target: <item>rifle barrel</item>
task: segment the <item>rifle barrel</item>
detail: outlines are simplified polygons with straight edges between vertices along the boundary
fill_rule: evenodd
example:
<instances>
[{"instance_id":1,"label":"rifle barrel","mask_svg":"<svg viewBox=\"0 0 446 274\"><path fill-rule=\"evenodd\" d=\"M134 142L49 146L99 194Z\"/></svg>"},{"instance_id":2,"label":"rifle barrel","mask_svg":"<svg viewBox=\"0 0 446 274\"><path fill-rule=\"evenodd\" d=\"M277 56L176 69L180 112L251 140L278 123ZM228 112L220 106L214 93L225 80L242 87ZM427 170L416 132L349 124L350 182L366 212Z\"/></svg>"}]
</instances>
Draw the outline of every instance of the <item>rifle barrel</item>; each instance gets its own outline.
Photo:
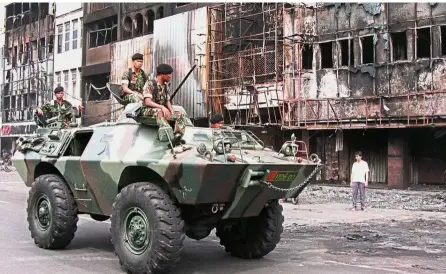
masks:
<instances>
[{"instance_id":1,"label":"rifle barrel","mask_svg":"<svg viewBox=\"0 0 446 274\"><path fill-rule=\"evenodd\" d=\"M197 65L196 64L194 65L193 66L188 73L183 79L174 92L171 97L171 100L173 100L173 99L186 80L190 75Z\"/></svg>"}]
</instances>

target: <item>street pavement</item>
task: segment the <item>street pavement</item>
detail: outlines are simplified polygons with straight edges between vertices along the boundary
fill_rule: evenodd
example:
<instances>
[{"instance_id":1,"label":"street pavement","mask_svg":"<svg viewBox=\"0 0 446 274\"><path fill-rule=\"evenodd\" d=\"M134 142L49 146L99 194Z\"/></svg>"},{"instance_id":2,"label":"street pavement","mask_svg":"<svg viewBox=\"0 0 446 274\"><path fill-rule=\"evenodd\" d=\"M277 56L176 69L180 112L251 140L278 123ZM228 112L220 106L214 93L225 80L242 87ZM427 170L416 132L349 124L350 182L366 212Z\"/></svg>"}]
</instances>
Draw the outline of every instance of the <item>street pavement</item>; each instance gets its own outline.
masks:
<instances>
[{"instance_id":1,"label":"street pavement","mask_svg":"<svg viewBox=\"0 0 446 274\"><path fill-rule=\"evenodd\" d=\"M286 228L282 241L274 252L262 259L249 261L230 257L220 246L216 237L212 236L200 241L187 239L180 263L172 273L250 273L254 274L287 273L416 273L446 273L446 269L438 266L446 265L444 244L445 238L444 227L431 233L433 238L425 238L426 246L431 247L436 238L440 244L433 250L406 248L401 244L397 246L388 246L377 253L376 241L368 239L366 233L370 234L370 230L360 230L354 223L359 223L360 227L368 220L379 218L379 212L349 212L341 205L331 205L331 214L326 214L327 207L315 205L298 205L285 204ZM0 172L0 256L1 260L0 273L108 273L123 273L110 241L110 221L100 222L95 221L81 214L75 238L65 250L54 251L41 249L34 245L29 233L26 218L26 202L28 189L20 180L17 174ZM345 225L331 225L339 222L342 217L351 214L363 214L361 218L350 217L345 219ZM389 237L402 234L399 229L389 229L382 233ZM398 212L387 213L389 218L398 218ZM413 218L435 218L420 213ZM348 233L353 241L346 240L342 233ZM315 216L311 222L311 216ZM411 243L406 243L406 247Z\"/></svg>"}]
</instances>

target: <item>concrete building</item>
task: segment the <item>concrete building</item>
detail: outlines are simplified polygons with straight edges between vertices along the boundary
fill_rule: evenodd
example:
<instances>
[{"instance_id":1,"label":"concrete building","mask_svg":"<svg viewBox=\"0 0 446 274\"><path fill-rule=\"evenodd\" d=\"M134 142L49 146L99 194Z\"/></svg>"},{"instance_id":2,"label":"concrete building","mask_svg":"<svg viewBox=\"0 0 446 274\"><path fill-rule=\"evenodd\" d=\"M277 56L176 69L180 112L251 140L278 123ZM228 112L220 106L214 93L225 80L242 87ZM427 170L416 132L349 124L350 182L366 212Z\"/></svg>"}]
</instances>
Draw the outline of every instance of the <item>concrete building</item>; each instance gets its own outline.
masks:
<instances>
[{"instance_id":1,"label":"concrete building","mask_svg":"<svg viewBox=\"0 0 446 274\"><path fill-rule=\"evenodd\" d=\"M61 3L57 4L55 17L56 33L56 42L57 46L54 53L54 69L55 77L53 87L54 88L59 85L64 87L65 93L65 99L71 102L75 106L82 104L81 99L81 86L80 82L81 78L82 58L82 32L83 4L79 2L80 3Z\"/></svg>"},{"instance_id":2,"label":"concrete building","mask_svg":"<svg viewBox=\"0 0 446 274\"><path fill-rule=\"evenodd\" d=\"M3 73L3 83L1 89L1 100L2 124L0 135L2 147L11 150L15 148L15 140L20 136L29 136L35 133L36 125L33 119L33 112L38 105L52 97L53 77L54 19L54 5L47 3L12 3L5 5L5 21L5 43L3 49L2 67Z\"/></svg>"}]
</instances>

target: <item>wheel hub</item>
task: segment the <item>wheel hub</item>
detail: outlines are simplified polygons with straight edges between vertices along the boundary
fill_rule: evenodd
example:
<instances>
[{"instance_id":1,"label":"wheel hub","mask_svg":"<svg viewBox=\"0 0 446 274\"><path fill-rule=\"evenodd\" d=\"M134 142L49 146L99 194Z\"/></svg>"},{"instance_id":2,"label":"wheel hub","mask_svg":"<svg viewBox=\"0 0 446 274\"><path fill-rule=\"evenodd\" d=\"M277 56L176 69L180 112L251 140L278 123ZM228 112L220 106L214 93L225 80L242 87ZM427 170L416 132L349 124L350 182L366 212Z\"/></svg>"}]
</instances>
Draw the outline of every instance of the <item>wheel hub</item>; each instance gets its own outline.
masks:
<instances>
[{"instance_id":1,"label":"wheel hub","mask_svg":"<svg viewBox=\"0 0 446 274\"><path fill-rule=\"evenodd\" d=\"M136 207L131 207L126 213L123 220L124 241L128 249L134 254L138 255L144 252L147 248L149 246L150 238L148 234L149 229L149 225L147 217L144 212L140 209Z\"/></svg>"},{"instance_id":2,"label":"wheel hub","mask_svg":"<svg viewBox=\"0 0 446 274\"><path fill-rule=\"evenodd\" d=\"M45 194L41 194L37 199L36 201L35 208L35 213L36 211L35 217L37 225L40 230L44 231L48 229L51 223L51 206L48 198Z\"/></svg>"}]
</instances>

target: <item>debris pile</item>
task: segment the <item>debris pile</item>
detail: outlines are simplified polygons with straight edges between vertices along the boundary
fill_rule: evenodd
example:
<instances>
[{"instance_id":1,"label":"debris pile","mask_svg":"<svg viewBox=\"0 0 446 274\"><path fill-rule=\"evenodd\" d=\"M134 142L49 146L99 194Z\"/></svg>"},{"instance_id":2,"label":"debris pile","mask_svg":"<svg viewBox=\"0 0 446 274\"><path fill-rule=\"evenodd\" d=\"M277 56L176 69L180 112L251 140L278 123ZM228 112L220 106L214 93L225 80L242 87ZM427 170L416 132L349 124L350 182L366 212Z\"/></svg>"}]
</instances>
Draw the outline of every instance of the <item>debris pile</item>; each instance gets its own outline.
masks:
<instances>
[{"instance_id":1,"label":"debris pile","mask_svg":"<svg viewBox=\"0 0 446 274\"><path fill-rule=\"evenodd\" d=\"M399 190L393 190L373 189L367 188L365 195L367 207L376 208L414 210L423 211L442 212L446 212L446 191L421 191ZM351 188L347 187L319 186L313 186L309 185L299 196L299 203L316 204L333 203L352 204L352 193Z\"/></svg>"}]
</instances>

